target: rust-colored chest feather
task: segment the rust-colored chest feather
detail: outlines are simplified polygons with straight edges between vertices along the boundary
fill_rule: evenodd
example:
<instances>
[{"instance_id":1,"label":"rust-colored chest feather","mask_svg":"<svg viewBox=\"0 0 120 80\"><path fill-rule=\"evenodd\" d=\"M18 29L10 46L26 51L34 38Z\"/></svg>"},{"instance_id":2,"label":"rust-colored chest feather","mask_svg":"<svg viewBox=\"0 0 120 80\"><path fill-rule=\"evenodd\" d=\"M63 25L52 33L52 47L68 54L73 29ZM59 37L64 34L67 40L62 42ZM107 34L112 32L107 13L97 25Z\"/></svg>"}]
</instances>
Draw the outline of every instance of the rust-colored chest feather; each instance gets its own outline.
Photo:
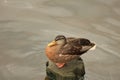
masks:
<instances>
[{"instance_id":1,"label":"rust-colored chest feather","mask_svg":"<svg viewBox=\"0 0 120 80\"><path fill-rule=\"evenodd\" d=\"M51 46L53 47L46 47L46 53L47 57L51 60L55 59L55 56L60 54L58 54L59 48L55 46Z\"/></svg>"}]
</instances>

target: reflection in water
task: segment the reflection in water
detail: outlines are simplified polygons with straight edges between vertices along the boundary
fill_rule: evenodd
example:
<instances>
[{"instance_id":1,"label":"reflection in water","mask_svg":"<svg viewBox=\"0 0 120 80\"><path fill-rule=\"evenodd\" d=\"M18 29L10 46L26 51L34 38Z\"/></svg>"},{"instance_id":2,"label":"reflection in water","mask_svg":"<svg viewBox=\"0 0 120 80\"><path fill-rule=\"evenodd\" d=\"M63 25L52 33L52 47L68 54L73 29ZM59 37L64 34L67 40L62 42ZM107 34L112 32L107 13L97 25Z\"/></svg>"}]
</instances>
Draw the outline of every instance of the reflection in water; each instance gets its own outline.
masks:
<instances>
[{"instance_id":1,"label":"reflection in water","mask_svg":"<svg viewBox=\"0 0 120 80\"><path fill-rule=\"evenodd\" d=\"M29 0L0 0L0 55L0 80L40 80L38 79L44 80L44 79L46 75L45 69L45 65L44 65L47 60L46 56L44 53L44 49L47 43L51 41L55 36L59 34L63 34L66 36L80 37L84 37L94 41L96 42L98 47L97 48L94 52L95 53L89 52L82 56L85 62L86 70L86 80L120 80L120 75L119 77L120 71L120 46L118 45L120 40L120 0L111 0L107 1L103 0L64 0Z\"/></svg>"}]
</instances>

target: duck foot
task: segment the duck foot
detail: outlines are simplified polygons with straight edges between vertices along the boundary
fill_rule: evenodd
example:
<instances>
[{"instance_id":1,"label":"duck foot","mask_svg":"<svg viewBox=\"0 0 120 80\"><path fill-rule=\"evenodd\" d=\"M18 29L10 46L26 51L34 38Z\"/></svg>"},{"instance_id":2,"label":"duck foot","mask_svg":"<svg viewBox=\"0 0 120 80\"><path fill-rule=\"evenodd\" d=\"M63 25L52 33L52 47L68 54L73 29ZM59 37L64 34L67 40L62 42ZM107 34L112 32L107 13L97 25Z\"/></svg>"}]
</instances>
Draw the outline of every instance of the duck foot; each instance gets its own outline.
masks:
<instances>
[{"instance_id":1,"label":"duck foot","mask_svg":"<svg viewBox=\"0 0 120 80\"><path fill-rule=\"evenodd\" d=\"M64 67L65 63L56 63L56 65L59 69L60 68Z\"/></svg>"}]
</instances>

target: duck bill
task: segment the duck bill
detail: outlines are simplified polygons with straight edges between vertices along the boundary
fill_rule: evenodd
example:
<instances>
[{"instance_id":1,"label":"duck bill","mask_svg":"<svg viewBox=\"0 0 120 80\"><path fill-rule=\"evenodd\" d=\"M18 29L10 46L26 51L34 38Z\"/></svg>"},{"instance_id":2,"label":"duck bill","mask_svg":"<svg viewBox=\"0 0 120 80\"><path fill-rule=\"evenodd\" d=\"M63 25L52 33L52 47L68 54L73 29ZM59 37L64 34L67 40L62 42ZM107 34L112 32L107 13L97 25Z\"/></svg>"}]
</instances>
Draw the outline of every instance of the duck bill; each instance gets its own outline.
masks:
<instances>
[{"instance_id":1,"label":"duck bill","mask_svg":"<svg viewBox=\"0 0 120 80\"><path fill-rule=\"evenodd\" d=\"M57 42L55 41L53 41L49 43L48 46L49 47L51 47L57 45Z\"/></svg>"}]
</instances>

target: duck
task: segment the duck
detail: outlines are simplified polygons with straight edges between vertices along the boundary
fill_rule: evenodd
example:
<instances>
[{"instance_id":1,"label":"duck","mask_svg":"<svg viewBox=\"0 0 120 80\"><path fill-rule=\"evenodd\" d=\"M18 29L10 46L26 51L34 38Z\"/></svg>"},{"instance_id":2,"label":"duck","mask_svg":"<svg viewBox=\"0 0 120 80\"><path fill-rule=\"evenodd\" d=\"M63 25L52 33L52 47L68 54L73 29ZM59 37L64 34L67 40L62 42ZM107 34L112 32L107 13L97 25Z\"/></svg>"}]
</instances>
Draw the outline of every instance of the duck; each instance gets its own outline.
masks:
<instances>
[{"instance_id":1,"label":"duck","mask_svg":"<svg viewBox=\"0 0 120 80\"><path fill-rule=\"evenodd\" d=\"M85 38L80 38L70 37L66 37L63 35L57 35L54 40L47 44L46 48L45 49L46 57L47 55L48 59L54 63L55 63L55 65L59 68L61 68L65 66L65 64L66 64L72 60L77 59L79 59L81 55L85 53L90 50L95 50L96 46L96 44Z\"/></svg>"}]
</instances>

